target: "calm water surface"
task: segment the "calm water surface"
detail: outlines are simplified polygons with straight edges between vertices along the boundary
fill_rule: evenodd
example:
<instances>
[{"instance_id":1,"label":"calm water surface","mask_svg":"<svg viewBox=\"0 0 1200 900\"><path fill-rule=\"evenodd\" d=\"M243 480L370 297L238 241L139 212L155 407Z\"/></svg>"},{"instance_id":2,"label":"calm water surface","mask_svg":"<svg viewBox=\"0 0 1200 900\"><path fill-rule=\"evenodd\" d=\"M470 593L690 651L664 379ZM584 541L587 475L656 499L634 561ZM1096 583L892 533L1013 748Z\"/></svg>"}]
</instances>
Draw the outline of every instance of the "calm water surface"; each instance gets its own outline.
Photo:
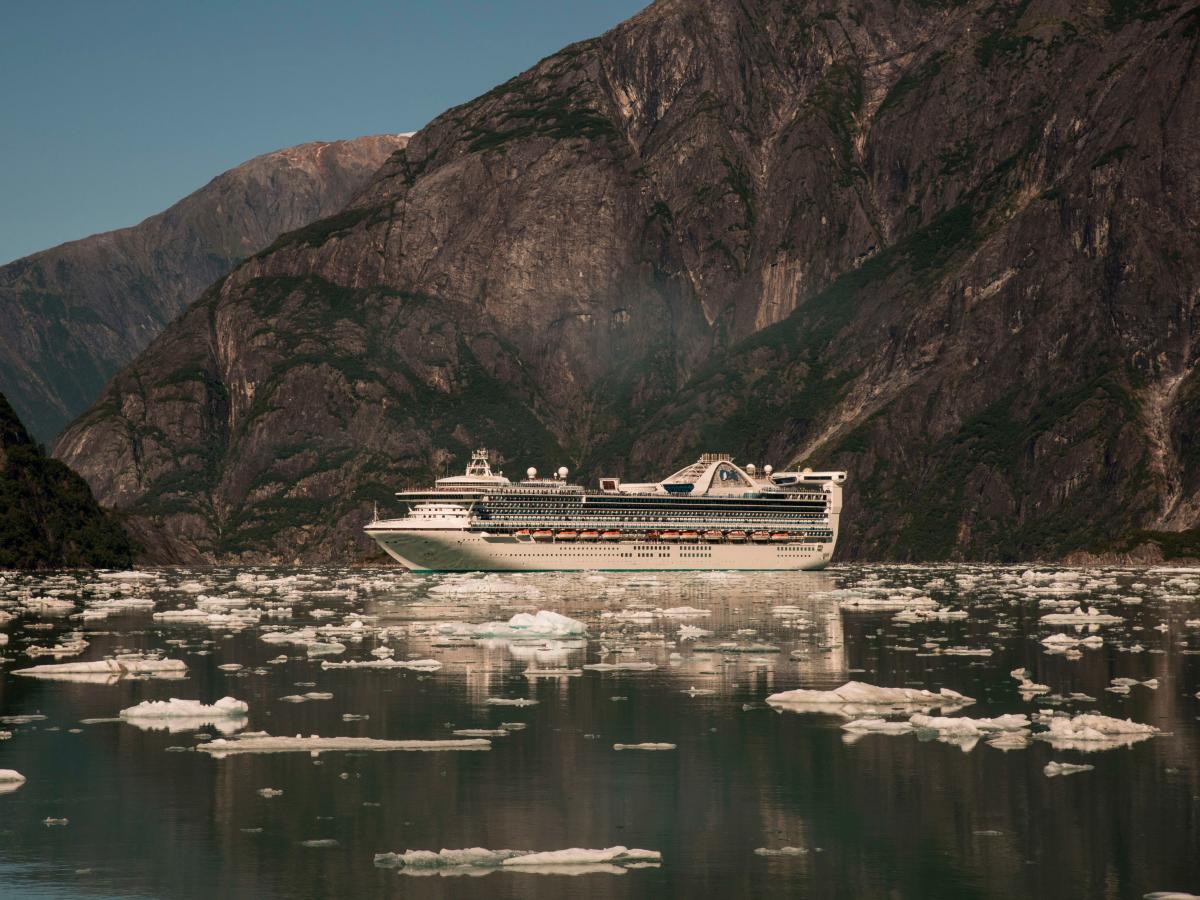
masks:
<instances>
[{"instance_id":1,"label":"calm water surface","mask_svg":"<svg viewBox=\"0 0 1200 900\"><path fill-rule=\"evenodd\" d=\"M961 567L848 567L812 574L410 576L393 570L308 569L168 570L141 582L104 580L92 575L0 576L1 628L0 717L40 715L46 718L0 725L0 768L17 769L28 782L0 797L0 897L640 897L644 896L977 897L1140 897L1153 890L1200 890L1200 570L1067 570ZM775 710L762 702L777 690L835 687L851 679L882 686L949 687L978 701L956 715L978 717L1052 709L1102 713L1153 725L1164 733L1131 746L1094 752L1054 749L1041 739L1014 751L905 735L849 736L841 716ZM227 694L250 704L244 730L274 734L442 739L459 729L526 723L482 752L301 753L214 758L193 748L220 733L210 725L186 723L175 733L106 720L142 700L176 697L212 702ZM564 875L482 870L415 874L374 865L377 852L474 847L549 850L616 845L661 851L662 866ZM133 679L39 680L12 671L55 659L28 657L27 649L66 640L78 630L90 644L75 660L93 660L125 651L159 651L188 665L184 680ZM581 642L454 638L455 630L545 608L586 623ZM69 617L109 599L154 598L158 612L242 599L252 614L242 623L169 623L138 609L90 620ZM1103 646L1050 654L1040 641L1053 633L1088 634L1039 619L1084 598L1121 621L1096 629ZM905 624L891 611L848 610L846 601L924 597L970 612L966 620ZM264 634L345 623L353 613L367 616L358 634L316 638L346 647L334 655L312 655L306 644L267 643ZM383 645L399 659L433 658L443 665L433 673L322 668L322 660L368 660ZM657 663L654 670L529 678L526 670L634 660ZM1025 700L1010 672L1021 666L1051 693ZM1049 761L1088 763L1095 770L1053 779L1042 772ZM76 604L58 616L29 609L29 599L48 596ZM614 743L673 742L674 751L616 751ZM487 705L488 697L536 699L529 707ZM1118 676L1158 683L1108 691ZM309 692L334 695L297 704L279 698ZM251 617L288 606L291 618ZM681 606L706 614L661 615ZM788 857L755 851L797 847ZM684 625L712 632L691 638Z\"/></svg>"}]
</instances>

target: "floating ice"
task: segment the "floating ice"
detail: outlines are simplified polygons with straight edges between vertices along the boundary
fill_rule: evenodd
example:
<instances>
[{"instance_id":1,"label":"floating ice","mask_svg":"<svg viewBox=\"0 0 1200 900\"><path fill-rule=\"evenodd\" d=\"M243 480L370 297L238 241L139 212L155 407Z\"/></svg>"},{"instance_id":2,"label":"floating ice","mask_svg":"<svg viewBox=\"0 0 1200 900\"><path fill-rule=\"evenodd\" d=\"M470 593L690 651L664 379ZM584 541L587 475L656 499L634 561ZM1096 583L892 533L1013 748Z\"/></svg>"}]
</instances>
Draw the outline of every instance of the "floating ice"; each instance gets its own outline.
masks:
<instances>
[{"instance_id":1,"label":"floating ice","mask_svg":"<svg viewBox=\"0 0 1200 900\"><path fill-rule=\"evenodd\" d=\"M523 707L537 705L540 701L526 698L512 698L490 697L485 700L486 705L500 706Z\"/></svg>"},{"instance_id":2,"label":"floating ice","mask_svg":"<svg viewBox=\"0 0 1200 900\"><path fill-rule=\"evenodd\" d=\"M492 622L469 627L470 632L474 637L527 638L531 637L550 638L579 637L586 633L586 626L582 622L552 611L542 610L535 614L525 613L518 613L506 622Z\"/></svg>"},{"instance_id":3,"label":"floating ice","mask_svg":"<svg viewBox=\"0 0 1200 900\"><path fill-rule=\"evenodd\" d=\"M328 737L312 736L278 737L259 732L246 733L230 739L218 739L199 745L197 749L217 757L247 753L306 752L314 754L325 752L358 751L429 751L490 750L491 742L485 739L440 740L394 740L356 737Z\"/></svg>"},{"instance_id":4,"label":"floating ice","mask_svg":"<svg viewBox=\"0 0 1200 900\"><path fill-rule=\"evenodd\" d=\"M26 779L23 775L15 770L9 769L0 769L0 794L8 793L17 790L25 783Z\"/></svg>"},{"instance_id":5,"label":"floating ice","mask_svg":"<svg viewBox=\"0 0 1200 900\"><path fill-rule=\"evenodd\" d=\"M442 668L442 663L432 659L398 660L388 658L386 659L334 662L327 660L322 661L321 668L325 670L334 669L368 669L377 670L400 669L427 672L433 672Z\"/></svg>"},{"instance_id":6,"label":"floating ice","mask_svg":"<svg viewBox=\"0 0 1200 900\"><path fill-rule=\"evenodd\" d=\"M165 701L147 701L119 711L122 719L185 717L245 717L248 713L248 706L245 702L226 696L210 705L198 701L173 698Z\"/></svg>"},{"instance_id":7,"label":"floating ice","mask_svg":"<svg viewBox=\"0 0 1200 900\"><path fill-rule=\"evenodd\" d=\"M658 669L658 665L652 662L644 661L633 661L629 662L605 663L596 663L583 665L583 669L602 672L621 671L650 671Z\"/></svg>"},{"instance_id":8,"label":"floating ice","mask_svg":"<svg viewBox=\"0 0 1200 900\"><path fill-rule=\"evenodd\" d=\"M1061 715L1048 719L1048 731L1034 735L1039 739L1048 741L1055 750L1074 749L1088 751L1102 750L1131 744L1152 737L1160 732L1156 727L1097 714L1082 714L1072 717Z\"/></svg>"},{"instance_id":9,"label":"floating ice","mask_svg":"<svg viewBox=\"0 0 1200 900\"><path fill-rule=\"evenodd\" d=\"M964 610L954 610L947 607L925 609L923 608L910 607L901 610L893 617L893 621L900 622L914 623L928 621L950 621L966 619L970 615Z\"/></svg>"},{"instance_id":10,"label":"floating ice","mask_svg":"<svg viewBox=\"0 0 1200 900\"><path fill-rule=\"evenodd\" d=\"M581 867L605 866L594 871L625 871L622 867L634 864L656 864L661 862L661 853L617 846L598 850L574 848L556 851L540 852L509 850L491 850L479 847L454 850L428 851L408 850L403 853L382 853L373 857L376 867L421 870L459 869L493 869L561 871L566 874Z\"/></svg>"},{"instance_id":11,"label":"floating ice","mask_svg":"<svg viewBox=\"0 0 1200 900\"><path fill-rule=\"evenodd\" d=\"M840 709L855 711L868 707L881 708L953 708L973 704L975 700L949 689L943 688L936 692L920 689L879 687L861 682L851 681L830 691L799 689L773 694L766 698L767 703L795 711L836 712Z\"/></svg>"},{"instance_id":12,"label":"floating ice","mask_svg":"<svg viewBox=\"0 0 1200 900\"><path fill-rule=\"evenodd\" d=\"M805 855L809 853L809 849L790 846L786 846L779 848L757 848L753 851L756 855L766 857L788 857Z\"/></svg>"},{"instance_id":13,"label":"floating ice","mask_svg":"<svg viewBox=\"0 0 1200 900\"><path fill-rule=\"evenodd\" d=\"M673 750L677 749L676 745L671 743L665 743L643 742L644 743L629 744L617 743L613 745L613 749L618 751L627 750L636 750L659 751Z\"/></svg>"},{"instance_id":14,"label":"floating ice","mask_svg":"<svg viewBox=\"0 0 1200 900\"><path fill-rule=\"evenodd\" d=\"M874 717L868 717L850 721L842 725L842 729L855 734L878 733L895 735L912 733L915 729L908 721L897 721Z\"/></svg>"},{"instance_id":15,"label":"floating ice","mask_svg":"<svg viewBox=\"0 0 1200 900\"><path fill-rule=\"evenodd\" d=\"M919 731L935 731L940 735L967 736L974 737L993 732L1019 731L1030 728L1031 722L1027 716L1020 714L1009 714L991 718L945 717L936 717L920 714L916 714L910 717L909 722Z\"/></svg>"},{"instance_id":16,"label":"floating ice","mask_svg":"<svg viewBox=\"0 0 1200 900\"><path fill-rule=\"evenodd\" d=\"M15 670L13 674L51 680L112 682L125 676L148 676L160 678L181 678L186 674L187 666L182 660L149 658L138 655L125 655L95 661L37 665L26 669Z\"/></svg>"},{"instance_id":17,"label":"floating ice","mask_svg":"<svg viewBox=\"0 0 1200 900\"><path fill-rule=\"evenodd\" d=\"M1053 761L1045 765L1043 770L1044 774L1048 777L1062 776L1094 770L1094 766L1086 764L1078 764L1054 762Z\"/></svg>"},{"instance_id":18,"label":"floating ice","mask_svg":"<svg viewBox=\"0 0 1200 900\"><path fill-rule=\"evenodd\" d=\"M1053 613L1041 616L1040 621L1046 624L1079 624L1092 625L1119 624L1125 621L1122 617L1109 614L1101 613L1098 609L1092 608L1088 612L1084 612L1081 607L1076 606L1071 613Z\"/></svg>"},{"instance_id":19,"label":"floating ice","mask_svg":"<svg viewBox=\"0 0 1200 900\"><path fill-rule=\"evenodd\" d=\"M211 705L207 705L197 701L172 698L166 701L148 701L120 711L119 715L121 720L144 730L164 730L174 733L197 730L210 724L223 734L231 734L247 725L248 704L230 697L225 697Z\"/></svg>"}]
</instances>

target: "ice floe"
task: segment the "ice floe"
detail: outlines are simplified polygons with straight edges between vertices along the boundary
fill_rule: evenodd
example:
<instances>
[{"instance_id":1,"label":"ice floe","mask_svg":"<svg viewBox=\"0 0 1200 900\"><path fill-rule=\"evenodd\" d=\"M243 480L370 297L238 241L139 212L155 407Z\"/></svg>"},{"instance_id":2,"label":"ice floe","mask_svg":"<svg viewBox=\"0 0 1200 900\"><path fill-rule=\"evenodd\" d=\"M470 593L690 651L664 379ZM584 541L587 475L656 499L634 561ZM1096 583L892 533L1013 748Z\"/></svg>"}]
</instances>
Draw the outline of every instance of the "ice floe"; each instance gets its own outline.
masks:
<instances>
[{"instance_id":1,"label":"ice floe","mask_svg":"<svg viewBox=\"0 0 1200 900\"><path fill-rule=\"evenodd\" d=\"M618 751L631 750L660 751L673 750L678 749L676 745L672 743L643 742L631 744L617 743L613 745L613 749Z\"/></svg>"},{"instance_id":2,"label":"ice floe","mask_svg":"<svg viewBox=\"0 0 1200 900\"><path fill-rule=\"evenodd\" d=\"M174 698L164 701L146 701L120 711L119 715L122 720L146 729L158 729L176 732L194 730L210 723L225 734L243 728L247 721L249 707L246 703L231 697L224 697L210 705L198 701Z\"/></svg>"},{"instance_id":3,"label":"ice floe","mask_svg":"<svg viewBox=\"0 0 1200 900\"><path fill-rule=\"evenodd\" d=\"M146 657L139 655L124 655L116 657L84 662L80 661L54 664L44 664L14 671L13 674L50 680L73 681L83 683L112 683L124 677L183 678L187 673L187 664L181 660Z\"/></svg>"},{"instance_id":4,"label":"ice floe","mask_svg":"<svg viewBox=\"0 0 1200 900\"><path fill-rule=\"evenodd\" d=\"M0 794L9 793L18 789L26 782L26 778L18 771L10 769L0 769Z\"/></svg>"},{"instance_id":5,"label":"ice floe","mask_svg":"<svg viewBox=\"0 0 1200 900\"><path fill-rule=\"evenodd\" d=\"M377 867L417 870L465 870L474 869L575 874L577 870L623 872L626 867L641 864L660 864L662 858L660 852L616 846L604 849L585 849L575 848L553 851L491 850L479 847L453 850L445 849L438 851L407 850L403 853L380 853L373 858Z\"/></svg>"},{"instance_id":6,"label":"ice floe","mask_svg":"<svg viewBox=\"0 0 1200 900\"><path fill-rule=\"evenodd\" d=\"M947 688L935 692L923 689L879 687L861 682L851 681L833 690L799 689L772 694L765 699L768 704L793 711L843 712L848 715L869 709L932 708L955 708L975 703L974 699Z\"/></svg>"},{"instance_id":7,"label":"ice floe","mask_svg":"<svg viewBox=\"0 0 1200 900\"><path fill-rule=\"evenodd\" d=\"M1110 614L1102 613L1094 607L1085 612L1081 607L1076 606L1072 612L1066 613L1052 613L1041 616L1040 621L1046 624L1055 625L1069 624L1074 625L1101 625L1120 624L1125 621L1122 617Z\"/></svg>"},{"instance_id":8,"label":"ice floe","mask_svg":"<svg viewBox=\"0 0 1200 900\"><path fill-rule=\"evenodd\" d=\"M1090 771L1094 769L1094 765L1084 764L1077 764L1057 762L1052 761L1044 766L1043 771L1047 777L1051 777L1062 776Z\"/></svg>"},{"instance_id":9,"label":"ice floe","mask_svg":"<svg viewBox=\"0 0 1200 900\"><path fill-rule=\"evenodd\" d=\"M356 737L332 737L310 736L280 737L254 731L227 739L218 739L199 745L197 749L217 757L250 753L306 752L316 754L325 752L362 751L467 751L490 750L491 742L485 739L425 740L396 740Z\"/></svg>"},{"instance_id":10,"label":"ice floe","mask_svg":"<svg viewBox=\"0 0 1200 900\"><path fill-rule=\"evenodd\" d=\"M346 669L390 670L399 669L423 672L434 672L442 669L442 662L432 659L397 660L388 658L383 659L335 662L328 660L323 660L320 667L324 670Z\"/></svg>"},{"instance_id":11,"label":"ice floe","mask_svg":"<svg viewBox=\"0 0 1200 900\"><path fill-rule=\"evenodd\" d=\"M1095 751L1124 746L1150 738L1160 733L1156 727L1134 722L1128 719L1119 719L1098 714L1082 714L1074 716L1043 714L1041 722L1049 727L1047 731L1034 735L1038 739L1047 741L1055 750L1070 750Z\"/></svg>"}]
</instances>

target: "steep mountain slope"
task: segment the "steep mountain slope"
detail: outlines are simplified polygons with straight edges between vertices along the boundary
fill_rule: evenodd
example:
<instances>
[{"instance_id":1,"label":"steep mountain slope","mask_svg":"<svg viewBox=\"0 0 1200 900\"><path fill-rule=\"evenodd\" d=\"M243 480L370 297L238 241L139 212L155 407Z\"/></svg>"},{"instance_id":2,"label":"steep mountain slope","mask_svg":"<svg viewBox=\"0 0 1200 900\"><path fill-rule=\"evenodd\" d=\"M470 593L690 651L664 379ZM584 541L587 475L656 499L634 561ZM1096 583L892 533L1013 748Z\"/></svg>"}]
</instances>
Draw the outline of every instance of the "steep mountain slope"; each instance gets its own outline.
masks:
<instances>
[{"instance_id":1,"label":"steep mountain slope","mask_svg":"<svg viewBox=\"0 0 1200 900\"><path fill-rule=\"evenodd\" d=\"M46 442L97 398L106 381L150 342L164 326L211 283L281 234L340 210L394 150L404 147L406 137L382 134L348 141L309 143L261 156L222 174L169 209L132 227L91 236L10 263L0 268L0 386L35 436Z\"/></svg>"},{"instance_id":2,"label":"steep mountain slope","mask_svg":"<svg viewBox=\"0 0 1200 900\"><path fill-rule=\"evenodd\" d=\"M165 558L332 558L363 550L357 526L392 487L434 475L476 443L495 445L504 459L639 476L667 471L703 446L778 465L792 459L852 468L843 551L876 556L1046 556L1120 537L1135 528L1192 526L1200 477L1192 341L1198 284L1198 7L1119 0L1106 7L1060 0L844 6L832 0L664 0L600 38L575 45L428 125L341 214L285 236L215 285L128 369L56 445L105 501L130 512Z\"/></svg>"},{"instance_id":3,"label":"steep mountain slope","mask_svg":"<svg viewBox=\"0 0 1200 900\"><path fill-rule=\"evenodd\" d=\"M127 568L132 560L133 550L125 534L96 503L86 483L63 463L46 457L21 424L5 397L0 394L0 568L37 568L90 566Z\"/></svg>"}]
</instances>

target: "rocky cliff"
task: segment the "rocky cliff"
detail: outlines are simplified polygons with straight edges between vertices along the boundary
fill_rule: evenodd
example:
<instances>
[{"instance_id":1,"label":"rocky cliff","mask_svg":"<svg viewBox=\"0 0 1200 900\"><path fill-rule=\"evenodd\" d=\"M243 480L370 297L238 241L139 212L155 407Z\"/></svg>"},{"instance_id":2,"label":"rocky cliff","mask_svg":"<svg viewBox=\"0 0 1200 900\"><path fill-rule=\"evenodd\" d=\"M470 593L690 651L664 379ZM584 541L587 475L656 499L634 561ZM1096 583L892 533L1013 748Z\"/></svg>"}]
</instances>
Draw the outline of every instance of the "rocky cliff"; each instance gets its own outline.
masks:
<instances>
[{"instance_id":1,"label":"rocky cliff","mask_svg":"<svg viewBox=\"0 0 1200 900\"><path fill-rule=\"evenodd\" d=\"M61 462L46 457L24 428L5 397L0 393L0 568L129 567L134 551L122 529L98 506L85 482Z\"/></svg>"},{"instance_id":2,"label":"rocky cliff","mask_svg":"<svg viewBox=\"0 0 1200 900\"><path fill-rule=\"evenodd\" d=\"M97 398L109 378L147 345L189 303L211 283L281 234L341 210L391 153L405 145L406 137L385 134L346 141L310 143L261 156L222 174L169 209L133 227L91 236L13 262L0 268L0 386L36 437L47 442Z\"/></svg>"},{"instance_id":3,"label":"rocky cliff","mask_svg":"<svg viewBox=\"0 0 1200 900\"><path fill-rule=\"evenodd\" d=\"M459 463L472 444L492 444L506 460L636 476L667 472L702 448L733 451L744 461L848 466L851 472L842 551L846 556L1007 558L1049 556L1124 540L1134 531L1195 526L1200 462L1193 342L1200 261L1194 238L1200 201L1200 7L1163 2L904 2L872 7L826 0L663 0L602 37L575 45L428 125L340 214L283 237L215 285L158 339L61 438L56 451L83 472L103 500L131 513L164 558L330 559L363 551L358 531L372 501Z\"/></svg>"}]
</instances>

